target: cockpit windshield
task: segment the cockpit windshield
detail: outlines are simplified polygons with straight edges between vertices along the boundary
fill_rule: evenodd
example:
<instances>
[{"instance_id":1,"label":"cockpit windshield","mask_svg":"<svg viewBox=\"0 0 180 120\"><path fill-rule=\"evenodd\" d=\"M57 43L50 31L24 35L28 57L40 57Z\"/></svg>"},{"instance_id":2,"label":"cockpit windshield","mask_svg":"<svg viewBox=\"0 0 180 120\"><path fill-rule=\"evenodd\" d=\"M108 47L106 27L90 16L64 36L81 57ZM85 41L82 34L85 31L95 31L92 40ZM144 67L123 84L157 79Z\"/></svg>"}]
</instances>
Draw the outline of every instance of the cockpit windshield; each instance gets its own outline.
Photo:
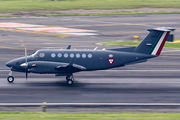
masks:
<instances>
[{"instance_id":1,"label":"cockpit windshield","mask_svg":"<svg viewBox=\"0 0 180 120\"><path fill-rule=\"evenodd\" d=\"M41 51L36 51L35 53L31 55L32 57L36 58L40 57L38 58L44 58L45 57L45 53Z\"/></svg>"},{"instance_id":2,"label":"cockpit windshield","mask_svg":"<svg viewBox=\"0 0 180 120\"><path fill-rule=\"evenodd\" d=\"M38 53L40 52L37 51L30 56L34 57L38 57Z\"/></svg>"}]
</instances>

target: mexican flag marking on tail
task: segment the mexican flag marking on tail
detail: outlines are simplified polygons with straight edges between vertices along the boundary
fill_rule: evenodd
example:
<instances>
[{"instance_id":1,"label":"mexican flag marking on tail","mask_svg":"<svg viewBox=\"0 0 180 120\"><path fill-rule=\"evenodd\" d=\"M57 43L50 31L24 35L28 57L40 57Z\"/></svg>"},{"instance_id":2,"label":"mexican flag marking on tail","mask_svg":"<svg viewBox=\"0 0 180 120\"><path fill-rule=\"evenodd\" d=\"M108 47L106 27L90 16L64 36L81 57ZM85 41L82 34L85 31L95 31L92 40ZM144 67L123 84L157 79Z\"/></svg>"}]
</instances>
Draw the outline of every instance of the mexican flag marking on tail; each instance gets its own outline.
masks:
<instances>
[{"instance_id":1,"label":"mexican flag marking on tail","mask_svg":"<svg viewBox=\"0 0 180 120\"><path fill-rule=\"evenodd\" d=\"M156 45L154 49L151 54L154 55L160 55L160 54L165 43L168 37L170 32L164 32L159 40Z\"/></svg>"}]
</instances>

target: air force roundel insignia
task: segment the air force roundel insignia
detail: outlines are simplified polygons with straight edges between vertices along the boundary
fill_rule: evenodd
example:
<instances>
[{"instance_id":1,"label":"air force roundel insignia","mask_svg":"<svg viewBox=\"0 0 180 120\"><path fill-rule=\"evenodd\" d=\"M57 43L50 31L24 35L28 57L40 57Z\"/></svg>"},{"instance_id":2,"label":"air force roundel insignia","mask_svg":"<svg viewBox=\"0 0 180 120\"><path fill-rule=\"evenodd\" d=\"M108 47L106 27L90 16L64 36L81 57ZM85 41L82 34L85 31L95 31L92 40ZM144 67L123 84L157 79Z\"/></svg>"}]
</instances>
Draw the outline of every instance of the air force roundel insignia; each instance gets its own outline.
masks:
<instances>
[{"instance_id":1,"label":"air force roundel insignia","mask_svg":"<svg viewBox=\"0 0 180 120\"><path fill-rule=\"evenodd\" d=\"M115 59L114 58L111 58L107 59L110 65L112 65Z\"/></svg>"}]
</instances>

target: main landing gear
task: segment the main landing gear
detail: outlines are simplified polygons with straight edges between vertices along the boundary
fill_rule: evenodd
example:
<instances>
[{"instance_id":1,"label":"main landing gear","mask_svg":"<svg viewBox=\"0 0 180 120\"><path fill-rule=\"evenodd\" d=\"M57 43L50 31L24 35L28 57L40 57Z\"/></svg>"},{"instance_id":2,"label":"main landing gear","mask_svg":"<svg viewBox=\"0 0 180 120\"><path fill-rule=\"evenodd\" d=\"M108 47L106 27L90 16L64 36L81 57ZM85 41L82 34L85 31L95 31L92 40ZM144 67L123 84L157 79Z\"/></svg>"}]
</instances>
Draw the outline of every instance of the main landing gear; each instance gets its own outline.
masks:
<instances>
[{"instance_id":1,"label":"main landing gear","mask_svg":"<svg viewBox=\"0 0 180 120\"><path fill-rule=\"evenodd\" d=\"M74 80L73 76L66 76L67 83L68 85L72 85L74 81Z\"/></svg>"},{"instance_id":2,"label":"main landing gear","mask_svg":"<svg viewBox=\"0 0 180 120\"><path fill-rule=\"evenodd\" d=\"M7 76L7 80L9 83L13 83L14 79L14 77L12 75L12 71L10 71L8 78Z\"/></svg>"}]
</instances>

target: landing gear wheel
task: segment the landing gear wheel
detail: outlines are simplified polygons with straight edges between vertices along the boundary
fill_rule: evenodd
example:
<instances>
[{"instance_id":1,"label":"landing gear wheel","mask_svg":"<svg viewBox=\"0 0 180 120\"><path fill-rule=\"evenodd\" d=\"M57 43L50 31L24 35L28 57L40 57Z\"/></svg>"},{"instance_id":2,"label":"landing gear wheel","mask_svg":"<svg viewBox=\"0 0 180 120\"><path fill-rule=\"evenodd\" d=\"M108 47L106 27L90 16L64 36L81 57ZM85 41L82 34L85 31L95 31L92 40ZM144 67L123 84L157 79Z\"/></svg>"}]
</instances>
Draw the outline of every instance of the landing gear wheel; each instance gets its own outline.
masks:
<instances>
[{"instance_id":1,"label":"landing gear wheel","mask_svg":"<svg viewBox=\"0 0 180 120\"><path fill-rule=\"evenodd\" d=\"M14 79L14 77L13 76L9 76L7 79L7 80L9 83L13 83Z\"/></svg>"},{"instance_id":2,"label":"landing gear wheel","mask_svg":"<svg viewBox=\"0 0 180 120\"><path fill-rule=\"evenodd\" d=\"M68 81L67 79L67 84L70 85L74 84L73 83L73 80L69 79Z\"/></svg>"},{"instance_id":3,"label":"landing gear wheel","mask_svg":"<svg viewBox=\"0 0 180 120\"><path fill-rule=\"evenodd\" d=\"M66 76L67 83L68 85L72 85L74 81L74 80L73 76Z\"/></svg>"}]
</instances>

